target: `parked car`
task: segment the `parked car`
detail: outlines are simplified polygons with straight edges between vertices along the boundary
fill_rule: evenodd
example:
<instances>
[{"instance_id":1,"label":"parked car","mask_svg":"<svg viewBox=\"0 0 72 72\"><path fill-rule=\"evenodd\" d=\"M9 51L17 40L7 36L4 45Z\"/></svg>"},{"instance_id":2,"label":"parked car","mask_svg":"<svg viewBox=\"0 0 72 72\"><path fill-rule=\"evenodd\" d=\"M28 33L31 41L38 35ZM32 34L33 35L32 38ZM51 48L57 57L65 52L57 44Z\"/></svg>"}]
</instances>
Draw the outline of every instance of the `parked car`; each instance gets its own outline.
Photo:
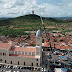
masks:
<instances>
[{"instance_id":1,"label":"parked car","mask_svg":"<svg viewBox=\"0 0 72 72\"><path fill-rule=\"evenodd\" d=\"M61 62L60 64L59 61L57 61L54 63L58 66L61 66Z\"/></svg>"},{"instance_id":2,"label":"parked car","mask_svg":"<svg viewBox=\"0 0 72 72\"><path fill-rule=\"evenodd\" d=\"M10 69L10 66L8 64L8 69Z\"/></svg>"},{"instance_id":3,"label":"parked car","mask_svg":"<svg viewBox=\"0 0 72 72\"><path fill-rule=\"evenodd\" d=\"M16 69L16 66L13 66L13 69Z\"/></svg>"},{"instance_id":4,"label":"parked car","mask_svg":"<svg viewBox=\"0 0 72 72\"><path fill-rule=\"evenodd\" d=\"M25 68L29 70L29 67L27 67Z\"/></svg>"},{"instance_id":5,"label":"parked car","mask_svg":"<svg viewBox=\"0 0 72 72\"><path fill-rule=\"evenodd\" d=\"M62 56L64 56L64 53L62 53Z\"/></svg>"},{"instance_id":6,"label":"parked car","mask_svg":"<svg viewBox=\"0 0 72 72\"><path fill-rule=\"evenodd\" d=\"M1 64L0 67L1 69Z\"/></svg>"},{"instance_id":7,"label":"parked car","mask_svg":"<svg viewBox=\"0 0 72 72\"><path fill-rule=\"evenodd\" d=\"M23 67L23 69L27 69L27 67Z\"/></svg>"},{"instance_id":8,"label":"parked car","mask_svg":"<svg viewBox=\"0 0 72 72\"><path fill-rule=\"evenodd\" d=\"M1 68L4 68L5 65L1 65Z\"/></svg>"},{"instance_id":9,"label":"parked car","mask_svg":"<svg viewBox=\"0 0 72 72\"><path fill-rule=\"evenodd\" d=\"M37 69L34 68L33 70L35 71Z\"/></svg>"},{"instance_id":10,"label":"parked car","mask_svg":"<svg viewBox=\"0 0 72 72\"><path fill-rule=\"evenodd\" d=\"M19 65L17 68L18 69L20 69Z\"/></svg>"},{"instance_id":11,"label":"parked car","mask_svg":"<svg viewBox=\"0 0 72 72\"><path fill-rule=\"evenodd\" d=\"M3 72L3 70L0 71Z\"/></svg>"},{"instance_id":12,"label":"parked car","mask_svg":"<svg viewBox=\"0 0 72 72\"><path fill-rule=\"evenodd\" d=\"M7 72L5 70L1 70L0 72Z\"/></svg>"},{"instance_id":13,"label":"parked car","mask_svg":"<svg viewBox=\"0 0 72 72\"><path fill-rule=\"evenodd\" d=\"M48 69L44 68L44 72L47 72L47 70Z\"/></svg>"},{"instance_id":14,"label":"parked car","mask_svg":"<svg viewBox=\"0 0 72 72\"><path fill-rule=\"evenodd\" d=\"M44 68L41 68L41 71L44 71Z\"/></svg>"},{"instance_id":15,"label":"parked car","mask_svg":"<svg viewBox=\"0 0 72 72\"><path fill-rule=\"evenodd\" d=\"M59 51L55 51L54 54L58 55Z\"/></svg>"},{"instance_id":16,"label":"parked car","mask_svg":"<svg viewBox=\"0 0 72 72\"><path fill-rule=\"evenodd\" d=\"M53 58L51 57L53 56L49 55L49 59Z\"/></svg>"},{"instance_id":17,"label":"parked car","mask_svg":"<svg viewBox=\"0 0 72 72\"><path fill-rule=\"evenodd\" d=\"M7 70L8 66L8 64L6 67Z\"/></svg>"},{"instance_id":18,"label":"parked car","mask_svg":"<svg viewBox=\"0 0 72 72\"><path fill-rule=\"evenodd\" d=\"M39 72L41 68L37 68L37 69Z\"/></svg>"},{"instance_id":19,"label":"parked car","mask_svg":"<svg viewBox=\"0 0 72 72\"><path fill-rule=\"evenodd\" d=\"M20 69L25 69L22 67L20 67Z\"/></svg>"},{"instance_id":20,"label":"parked car","mask_svg":"<svg viewBox=\"0 0 72 72\"><path fill-rule=\"evenodd\" d=\"M33 72L34 68L34 67L32 67L31 69Z\"/></svg>"},{"instance_id":21,"label":"parked car","mask_svg":"<svg viewBox=\"0 0 72 72\"><path fill-rule=\"evenodd\" d=\"M12 67L14 66L10 66L10 69L14 68Z\"/></svg>"},{"instance_id":22,"label":"parked car","mask_svg":"<svg viewBox=\"0 0 72 72\"><path fill-rule=\"evenodd\" d=\"M4 65L3 68L6 68L6 65Z\"/></svg>"}]
</instances>

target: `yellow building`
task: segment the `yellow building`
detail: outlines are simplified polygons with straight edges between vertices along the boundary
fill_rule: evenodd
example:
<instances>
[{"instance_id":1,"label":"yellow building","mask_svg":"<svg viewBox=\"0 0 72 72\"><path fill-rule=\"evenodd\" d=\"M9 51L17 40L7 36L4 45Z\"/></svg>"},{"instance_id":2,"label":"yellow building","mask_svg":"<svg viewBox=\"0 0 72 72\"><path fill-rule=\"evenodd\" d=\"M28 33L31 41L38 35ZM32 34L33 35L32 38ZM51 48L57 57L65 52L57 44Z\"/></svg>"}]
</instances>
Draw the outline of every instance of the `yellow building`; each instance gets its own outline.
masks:
<instances>
[{"instance_id":1,"label":"yellow building","mask_svg":"<svg viewBox=\"0 0 72 72\"><path fill-rule=\"evenodd\" d=\"M40 65L42 61L42 34L41 30L38 30L36 34L36 46L34 47L30 46L22 47L16 47L14 44L10 43L0 43L0 63L5 63L9 64L18 65L31 66L40 66Z\"/></svg>"}]
</instances>

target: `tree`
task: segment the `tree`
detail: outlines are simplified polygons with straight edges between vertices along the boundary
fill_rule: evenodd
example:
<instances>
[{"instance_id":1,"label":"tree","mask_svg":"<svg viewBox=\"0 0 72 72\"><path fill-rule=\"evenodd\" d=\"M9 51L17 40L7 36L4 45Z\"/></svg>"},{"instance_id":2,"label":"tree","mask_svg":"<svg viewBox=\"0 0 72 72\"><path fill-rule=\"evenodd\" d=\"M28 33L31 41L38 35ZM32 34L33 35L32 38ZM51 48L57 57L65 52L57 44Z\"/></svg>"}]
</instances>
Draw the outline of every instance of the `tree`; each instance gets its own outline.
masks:
<instances>
[{"instance_id":1,"label":"tree","mask_svg":"<svg viewBox=\"0 0 72 72\"><path fill-rule=\"evenodd\" d=\"M42 43L44 43L44 39L42 39Z\"/></svg>"}]
</instances>

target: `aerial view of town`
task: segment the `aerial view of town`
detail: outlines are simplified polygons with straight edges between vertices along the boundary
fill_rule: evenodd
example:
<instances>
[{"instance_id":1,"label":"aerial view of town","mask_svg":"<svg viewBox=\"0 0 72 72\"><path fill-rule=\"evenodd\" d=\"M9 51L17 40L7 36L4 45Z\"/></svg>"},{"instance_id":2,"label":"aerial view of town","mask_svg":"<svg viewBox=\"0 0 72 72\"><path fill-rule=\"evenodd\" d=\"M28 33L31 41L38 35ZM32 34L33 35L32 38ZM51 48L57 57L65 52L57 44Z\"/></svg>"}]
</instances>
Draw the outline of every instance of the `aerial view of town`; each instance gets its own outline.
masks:
<instances>
[{"instance_id":1,"label":"aerial view of town","mask_svg":"<svg viewBox=\"0 0 72 72\"><path fill-rule=\"evenodd\" d=\"M72 0L0 0L0 72L72 72Z\"/></svg>"}]
</instances>

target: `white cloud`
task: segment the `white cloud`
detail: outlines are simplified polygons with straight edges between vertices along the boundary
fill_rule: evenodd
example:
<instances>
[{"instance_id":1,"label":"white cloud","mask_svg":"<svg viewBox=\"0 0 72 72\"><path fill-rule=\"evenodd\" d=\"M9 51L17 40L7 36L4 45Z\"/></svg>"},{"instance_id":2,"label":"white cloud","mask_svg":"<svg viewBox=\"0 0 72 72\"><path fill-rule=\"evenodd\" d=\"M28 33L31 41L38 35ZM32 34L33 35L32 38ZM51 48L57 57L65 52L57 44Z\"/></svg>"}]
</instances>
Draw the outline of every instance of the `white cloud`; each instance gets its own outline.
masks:
<instances>
[{"instance_id":1,"label":"white cloud","mask_svg":"<svg viewBox=\"0 0 72 72\"><path fill-rule=\"evenodd\" d=\"M71 3L72 1L72 0L61 0L68 3Z\"/></svg>"},{"instance_id":2,"label":"white cloud","mask_svg":"<svg viewBox=\"0 0 72 72\"><path fill-rule=\"evenodd\" d=\"M46 3L38 4L37 4L39 0L0 0L0 17L16 17L22 15L31 13L32 10L34 10L37 15L45 16L50 17L55 17L68 16L72 16L72 2L71 4L72 1L70 0L69 1L67 0L62 0L63 2L67 2L68 1L69 2L65 4L63 3L59 3L55 5L55 4Z\"/></svg>"}]
</instances>

